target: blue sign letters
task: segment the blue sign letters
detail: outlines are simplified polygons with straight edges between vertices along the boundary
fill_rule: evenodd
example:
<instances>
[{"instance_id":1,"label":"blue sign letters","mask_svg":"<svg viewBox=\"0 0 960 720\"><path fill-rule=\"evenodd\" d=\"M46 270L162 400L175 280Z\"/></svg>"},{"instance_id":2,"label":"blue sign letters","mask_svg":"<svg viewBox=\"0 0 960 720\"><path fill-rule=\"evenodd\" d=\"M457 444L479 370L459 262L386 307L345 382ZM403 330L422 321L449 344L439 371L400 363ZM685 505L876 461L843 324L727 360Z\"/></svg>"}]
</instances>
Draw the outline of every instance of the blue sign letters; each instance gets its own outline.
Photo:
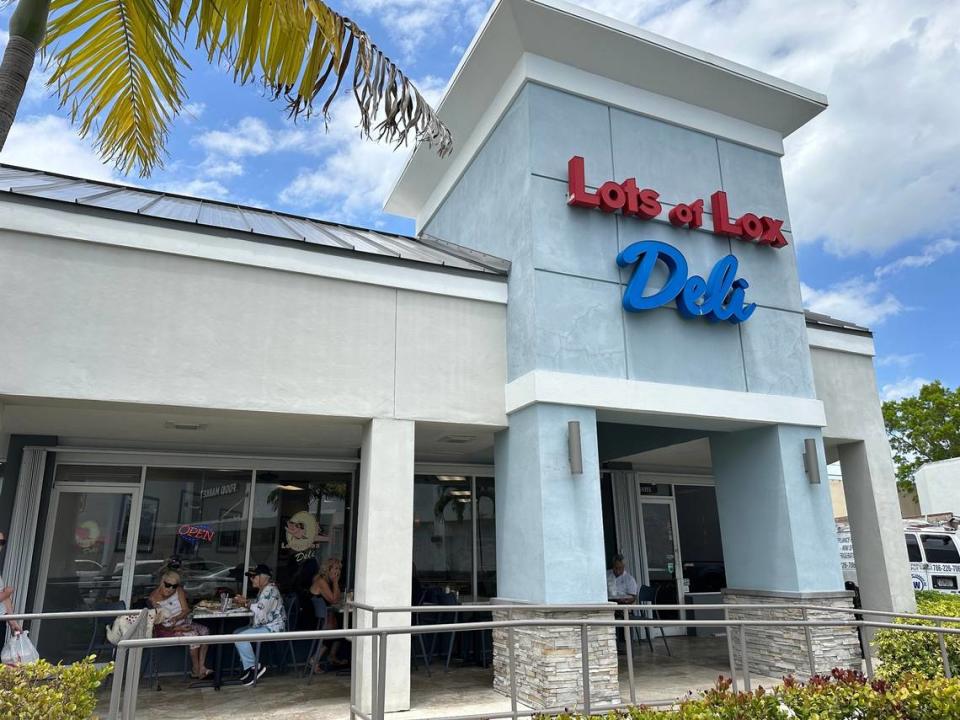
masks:
<instances>
[{"instance_id":1,"label":"blue sign letters","mask_svg":"<svg viewBox=\"0 0 960 720\"><path fill-rule=\"evenodd\" d=\"M688 276L688 264L682 253L676 248L663 242L648 240L631 244L616 256L619 267L636 266L623 296L623 306L626 311L637 312L662 306L675 299L680 313L687 318L704 317L713 322L726 321L736 324L747 320L756 308L755 303L745 303L745 291L749 284L744 278L736 278L738 260L729 254L716 263L707 280L697 275ZM668 270L667 281L660 290L648 296L643 294L658 259Z\"/></svg>"}]
</instances>

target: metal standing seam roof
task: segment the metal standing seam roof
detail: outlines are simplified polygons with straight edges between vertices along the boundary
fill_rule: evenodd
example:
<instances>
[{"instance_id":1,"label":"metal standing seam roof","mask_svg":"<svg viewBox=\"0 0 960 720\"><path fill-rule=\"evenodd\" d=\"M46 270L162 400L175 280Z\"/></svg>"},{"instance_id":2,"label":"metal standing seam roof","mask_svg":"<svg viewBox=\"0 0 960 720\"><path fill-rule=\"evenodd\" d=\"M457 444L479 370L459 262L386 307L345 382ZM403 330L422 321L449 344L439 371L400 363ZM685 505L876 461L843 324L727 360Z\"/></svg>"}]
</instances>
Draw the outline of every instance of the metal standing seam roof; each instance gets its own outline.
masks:
<instances>
[{"instance_id":1,"label":"metal standing seam roof","mask_svg":"<svg viewBox=\"0 0 960 720\"><path fill-rule=\"evenodd\" d=\"M0 163L0 191L86 207L246 233L262 237L325 247L440 266L460 270L503 276L509 272L509 261L429 236L418 238L345 225L253 207L74 177Z\"/></svg>"},{"instance_id":2,"label":"metal standing seam roof","mask_svg":"<svg viewBox=\"0 0 960 720\"><path fill-rule=\"evenodd\" d=\"M872 332L869 328L855 324L851 322L837 319L825 314L819 313L806 309L804 311L806 325L809 327L820 327L824 329L862 335L867 335L872 336Z\"/></svg>"}]
</instances>

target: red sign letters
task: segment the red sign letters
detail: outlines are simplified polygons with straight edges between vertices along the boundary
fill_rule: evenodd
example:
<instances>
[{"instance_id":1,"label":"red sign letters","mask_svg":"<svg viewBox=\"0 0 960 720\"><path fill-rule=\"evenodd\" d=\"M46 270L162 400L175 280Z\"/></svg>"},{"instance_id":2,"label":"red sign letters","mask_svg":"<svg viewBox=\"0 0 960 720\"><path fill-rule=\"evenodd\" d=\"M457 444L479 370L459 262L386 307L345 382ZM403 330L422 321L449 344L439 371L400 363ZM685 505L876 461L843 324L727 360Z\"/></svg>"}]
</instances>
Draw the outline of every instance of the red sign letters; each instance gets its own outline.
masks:
<instances>
[{"instance_id":1,"label":"red sign letters","mask_svg":"<svg viewBox=\"0 0 960 720\"><path fill-rule=\"evenodd\" d=\"M568 163L568 205L589 208L595 208L607 213L612 213L619 210L623 215L632 215L649 221L662 213L663 208L659 200L659 193L650 188L640 189L634 177L619 183L611 180L603 183L594 193L586 189L583 156L573 156ZM729 214L726 193L718 190L710 196L713 233L780 248L788 244L781 230L784 221L765 216L760 217L752 213L744 213L739 219L732 219ZM668 219L671 224L678 227L700 228L703 224L704 200L698 199L690 203L678 204L669 211Z\"/></svg>"}]
</instances>

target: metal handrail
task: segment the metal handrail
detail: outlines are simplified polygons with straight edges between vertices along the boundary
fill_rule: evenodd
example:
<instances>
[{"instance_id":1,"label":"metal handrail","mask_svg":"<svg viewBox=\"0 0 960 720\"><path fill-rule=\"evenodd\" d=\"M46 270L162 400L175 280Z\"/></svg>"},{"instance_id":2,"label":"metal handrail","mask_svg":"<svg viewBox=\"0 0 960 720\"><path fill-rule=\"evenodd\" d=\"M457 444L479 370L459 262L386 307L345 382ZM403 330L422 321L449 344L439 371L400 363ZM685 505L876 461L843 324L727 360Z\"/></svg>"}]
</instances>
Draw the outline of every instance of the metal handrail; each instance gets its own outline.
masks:
<instances>
[{"instance_id":1,"label":"metal handrail","mask_svg":"<svg viewBox=\"0 0 960 720\"><path fill-rule=\"evenodd\" d=\"M138 615L142 610L116 609L118 610L76 611L52 612L30 613L19 613L7 614L0 616L0 622L26 620L86 619L87 618L110 617L117 617L123 615Z\"/></svg>"},{"instance_id":2,"label":"metal handrail","mask_svg":"<svg viewBox=\"0 0 960 720\"><path fill-rule=\"evenodd\" d=\"M360 707L355 677L351 682L350 717L365 720L382 720L385 712L385 687L388 638L399 636L505 629L508 635L508 671L510 675L510 711L445 717L433 720L469 720L528 717L540 713L560 712L562 708L528 711L518 707L514 630L535 627L562 627L579 629L582 667L583 708L588 714L626 707L637 703L631 651L627 653L630 685L630 702L607 705L592 704L590 692L590 666L587 642L589 630L600 628L621 628L630 647L630 628L701 627L726 629L731 676L736 691L737 670L732 637L734 629L739 629L739 650L745 690L752 690L745 629L756 627L803 628L811 674L817 670L810 631L815 628L848 627L863 635L864 629L886 629L937 634L945 676L953 676L945 641L946 635L960 635L960 619L854 608L836 608L817 605L751 604L698 605L695 610L724 610L724 619L712 620L643 618L612 618L614 611L676 610L690 606L637 604L627 605L603 604L562 605L494 604L487 605L378 607L352 601L345 609L347 613L368 612L372 617L371 627L332 630L288 631L256 635L256 643L308 640L371 638L371 656L370 713ZM144 649L192 645L231 644L245 640L233 635L154 638L144 637L147 627L147 610L99 610L49 613L23 613L4 616L2 620L39 620L74 619L139 615L131 635L117 643L116 671L109 720L128 720L135 716L139 678L139 667ZM378 617L383 614L475 611L506 611L508 619L445 624L380 626ZM730 611L796 609L802 612L802 620L730 618ZM519 610L561 612L605 611L612 616L604 618L514 618L513 613ZM952 627L941 625L917 625L867 620L866 616L951 623ZM809 619L808 610L855 616L851 619ZM873 678L873 665L870 644L866 640L862 644L867 677ZM660 703L644 701L644 705L675 704L673 700Z\"/></svg>"},{"instance_id":3,"label":"metal handrail","mask_svg":"<svg viewBox=\"0 0 960 720\"><path fill-rule=\"evenodd\" d=\"M946 627L852 620L809 620L805 621L742 619L704 620L624 619L565 619L531 618L418 626L412 625L313 631L299 631L268 633L257 636L256 642L276 642L370 637L374 640L378 654L373 677L377 682L371 684L371 713L366 713L358 706L355 685L351 683L351 717L366 720L382 720L385 710L386 648L388 638L400 635L414 636L422 634L502 629L511 630L534 627L558 627L579 628L580 632L585 713L604 711L625 707L636 702L597 706L591 704L589 692L589 653L584 654L588 630L592 628L623 628L626 635L631 627L711 627L728 629L740 628L740 651L746 691L752 690L744 628L759 627L801 627L808 631L812 628L835 627L890 629L934 633L941 638L945 635L960 635L960 627ZM131 657L146 648L239 642L236 635L209 635L198 637L143 638L122 640L117 647L132 651ZM516 718L550 711L539 710L527 712L516 707L516 685L511 682L511 712L455 716L434 720L473 720L477 718ZM126 698L123 708L136 708L136 685L132 686L133 698ZM808 643L807 650L812 669L816 669L812 646ZM872 661L867 652L866 661L868 678L873 676ZM944 648L942 655L946 674L950 673L949 661ZM568 611L568 606L551 606L554 611ZM514 663L511 653L510 672L513 681ZM735 677L736 671L731 654L731 674ZM123 714L121 720L127 720L133 715ZM652 606L637 605L643 610Z\"/></svg>"}]
</instances>

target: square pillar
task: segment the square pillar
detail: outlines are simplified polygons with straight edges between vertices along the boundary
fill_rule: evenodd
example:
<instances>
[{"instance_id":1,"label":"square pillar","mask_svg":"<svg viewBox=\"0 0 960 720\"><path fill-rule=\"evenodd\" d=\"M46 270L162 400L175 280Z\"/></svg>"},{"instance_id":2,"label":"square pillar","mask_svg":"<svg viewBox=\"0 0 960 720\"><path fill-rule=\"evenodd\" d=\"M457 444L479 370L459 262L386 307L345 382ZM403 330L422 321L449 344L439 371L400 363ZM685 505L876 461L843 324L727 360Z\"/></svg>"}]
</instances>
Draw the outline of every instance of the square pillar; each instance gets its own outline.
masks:
<instances>
[{"instance_id":1,"label":"square pillar","mask_svg":"<svg viewBox=\"0 0 960 720\"><path fill-rule=\"evenodd\" d=\"M711 449L727 582L724 598L729 604L819 604L836 607L852 607L852 593L845 592L820 428L779 425L711 436ZM745 631L751 671L775 677L788 673L809 674L811 666L803 628L788 631L758 627ZM811 638L816 669L860 666L859 643L854 628L818 628ZM802 620L802 609L767 611L730 609L730 618ZM816 439L821 483L811 484L804 467L804 439ZM739 654L739 633L734 631L734 649Z\"/></svg>"},{"instance_id":2,"label":"square pillar","mask_svg":"<svg viewBox=\"0 0 960 720\"><path fill-rule=\"evenodd\" d=\"M414 477L414 421L374 419L363 430L359 479L355 589L355 601L375 606L408 606L411 598L413 557L412 552ZM394 635L389 638L387 645L387 668L385 688L385 708L388 712L408 710L410 706L410 636ZM372 639L358 639L352 680L360 707L370 713L372 701ZM378 627L409 626L411 614L378 615ZM357 627L370 627L370 612L357 612Z\"/></svg>"},{"instance_id":3,"label":"square pillar","mask_svg":"<svg viewBox=\"0 0 960 720\"><path fill-rule=\"evenodd\" d=\"M905 544L894 470L888 442L885 435L878 432L864 441L838 445L838 450L855 560L857 568L867 568L867 572L857 572L857 579L863 607L883 611L914 612L916 607Z\"/></svg>"},{"instance_id":4,"label":"square pillar","mask_svg":"<svg viewBox=\"0 0 960 720\"><path fill-rule=\"evenodd\" d=\"M508 429L497 434L495 450L498 598L499 603L558 604L556 610L494 611L495 618L543 618L572 620L612 616L612 610L595 613L563 610L563 604L606 603L606 579L595 409L545 404L535 404L511 414ZM530 627L513 632L517 692L523 702L541 709L582 704L580 628ZM589 632L591 701L596 704L619 701L616 647L613 628L594 629ZM494 632L494 688L508 695L510 686L508 645L510 633L500 629ZM572 474L569 460L568 421L579 421L583 473Z\"/></svg>"}]
</instances>

